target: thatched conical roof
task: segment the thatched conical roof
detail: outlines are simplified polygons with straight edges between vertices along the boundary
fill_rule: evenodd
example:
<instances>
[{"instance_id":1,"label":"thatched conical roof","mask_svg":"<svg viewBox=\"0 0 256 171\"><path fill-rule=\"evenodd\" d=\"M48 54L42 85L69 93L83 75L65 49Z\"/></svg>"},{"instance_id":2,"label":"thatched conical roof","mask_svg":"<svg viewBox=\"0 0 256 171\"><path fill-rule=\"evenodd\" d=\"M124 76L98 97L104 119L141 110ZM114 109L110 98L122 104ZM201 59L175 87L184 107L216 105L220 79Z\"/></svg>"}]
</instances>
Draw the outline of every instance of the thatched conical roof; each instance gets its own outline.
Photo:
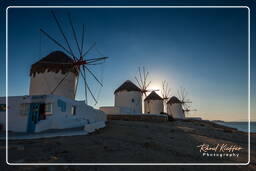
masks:
<instances>
[{"instance_id":1,"label":"thatched conical roof","mask_svg":"<svg viewBox=\"0 0 256 171\"><path fill-rule=\"evenodd\" d=\"M115 90L114 94L118 92L126 90L127 91L137 91L141 92L141 89L134 84L134 83L129 80L126 81L119 87Z\"/></svg>"},{"instance_id":2,"label":"thatched conical roof","mask_svg":"<svg viewBox=\"0 0 256 171\"><path fill-rule=\"evenodd\" d=\"M152 91L145 99L144 101L155 100L163 100L163 98L158 95L155 91Z\"/></svg>"},{"instance_id":3,"label":"thatched conical roof","mask_svg":"<svg viewBox=\"0 0 256 171\"><path fill-rule=\"evenodd\" d=\"M166 103L169 104L182 103L176 96L172 96L168 102Z\"/></svg>"},{"instance_id":4,"label":"thatched conical roof","mask_svg":"<svg viewBox=\"0 0 256 171\"><path fill-rule=\"evenodd\" d=\"M36 73L44 73L47 69L47 72L53 72L57 73L60 71L64 74L68 72L72 72L77 75L78 74L76 70L74 69L73 64L73 59L63 52L61 51L54 51L52 52L37 62L33 64L32 65L30 71L30 76L35 76Z\"/></svg>"}]
</instances>

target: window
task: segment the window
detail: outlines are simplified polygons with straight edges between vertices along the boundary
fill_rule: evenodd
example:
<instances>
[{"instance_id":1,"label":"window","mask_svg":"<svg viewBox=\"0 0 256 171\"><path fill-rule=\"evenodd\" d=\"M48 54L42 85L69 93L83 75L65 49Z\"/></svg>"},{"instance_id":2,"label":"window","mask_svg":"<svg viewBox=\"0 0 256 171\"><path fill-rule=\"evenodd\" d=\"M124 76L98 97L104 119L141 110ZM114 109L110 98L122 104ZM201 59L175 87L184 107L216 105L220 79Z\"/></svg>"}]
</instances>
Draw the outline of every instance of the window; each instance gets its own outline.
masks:
<instances>
[{"instance_id":1,"label":"window","mask_svg":"<svg viewBox=\"0 0 256 171\"><path fill-rule=\"evenodd\" d=\"M61 112L66 112L66 103L63 101L62 100L58 100L57 103L59 108L60 107L61 108Z\"/></svg>"},{"instance_id":2,"label":"window","mask_svg":"<svg viewBox=\"0 0 256 171\"><path fill-rule=\"evenodd\" d=\"M132 98L131 102L132 100L132 104L133 103L136 101Z\"/></svg>"},{"instance_id":3,"label":"window","mask_svg":"<svg viewBox=\"0 0 256 171\"><path fill-rule=\"evenodd\" d=\"M25 104L21 104L20 107L21 107L20 110L20 114L23 115L28 115L29 113L30 107L29 103L23 103Z\"/></svg>"},{"instance_id":4,"label":"window","mask_svg":"<svg viewBox=\"0 0 256 171\"><path fill-rule=\"evenodd\" d=\"M72 105L71 110L71 114L74 115L76 114L76 106Z\"/></svg>"},{"instance_id":5,"label":"window","mask_svg":"<svg viewBox=\"0 0 256 171\"><path fill-rule=\"evenodd\" d=\"M6 104L0 104L0 112L5 112L6 110Z\"/></svg>"},{"instance_id":6,"label":"window","mask_svg":"<svg viewBox=\"0 0 256 171\"><path fill-rule=\"evenodd\" d=\"M48 103L46 104L45 105L45 115L51 115L53 113L52 108L52 103Z\"/></svg>"}]
</instances>

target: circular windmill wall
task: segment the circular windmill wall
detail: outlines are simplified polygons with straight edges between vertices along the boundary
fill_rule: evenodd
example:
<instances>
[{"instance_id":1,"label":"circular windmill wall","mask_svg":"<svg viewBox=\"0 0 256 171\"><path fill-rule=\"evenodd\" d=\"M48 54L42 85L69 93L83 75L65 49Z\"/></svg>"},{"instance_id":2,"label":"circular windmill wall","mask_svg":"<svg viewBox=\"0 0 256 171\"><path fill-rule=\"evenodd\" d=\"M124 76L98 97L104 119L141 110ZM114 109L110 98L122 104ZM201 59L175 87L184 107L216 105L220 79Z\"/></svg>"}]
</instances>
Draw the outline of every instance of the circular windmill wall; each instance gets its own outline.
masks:
<instances>
[{"instance_id":1,"label":"circular windmill wall","mask_svg":"<svg viewBox=\"0 0 256 171\"><path fill-rule=\"evenodd\" d=\"M52 94L65 97L72 99L76 98L75 97L75 90L77 82L77 77L78 73L76 71L73 66L73 60L68 56L64 53L60 51L54 51L48 55L32 65L30 72L30 85L29 94L32 95L39 95Z\"/></svg>"},{"instance_id":2,"label":"circular windmill wall","mask_svg":"<svg viewBox=\"0 0 256 171\"><path fill-rule=\"evenodd\" d=\"M142 112L142 93L140 89L135 84L128 80L124 83L117 89L115 91L115 106L118 107L125 108L129 110L131 114L141 114Z\"/></svg>"},{"instance_id":3,"label":"circular windmill wall","mask_svg":"<svg viewBox=\"0 0 256 171\"><path fill-rule=\"evenodd\" d=\"M181 102L177 97L173 96L174 97L171 97L169 101L167 103L167 114L171 116L176 119L185 119L185 116L184 112L182 108L182 104Z\"/></svg>"},{"instance_id":4,"label":"circular windmill wall","mask_svg":"<svg viewBox=\"0 0 256 171\"><path fill-rule=\"evenodd\" d=\"M159 114L163 113L163 101L161 100L147 100L149 101L144 101L144 108L145 114Z\"/></svg>"},{"instance_id":5,"label":"circular windmill wall","mask_svg":"<svg viewBox=\"0 0 256 171\"><path fill-rule=\"evenodd\" d=\"M144 103L144 113L147 114L159 114L163 112L164 112L163 100L157 93L153 91L154 92L152 92L145 98Z\"/></svg>"}]
</instances>

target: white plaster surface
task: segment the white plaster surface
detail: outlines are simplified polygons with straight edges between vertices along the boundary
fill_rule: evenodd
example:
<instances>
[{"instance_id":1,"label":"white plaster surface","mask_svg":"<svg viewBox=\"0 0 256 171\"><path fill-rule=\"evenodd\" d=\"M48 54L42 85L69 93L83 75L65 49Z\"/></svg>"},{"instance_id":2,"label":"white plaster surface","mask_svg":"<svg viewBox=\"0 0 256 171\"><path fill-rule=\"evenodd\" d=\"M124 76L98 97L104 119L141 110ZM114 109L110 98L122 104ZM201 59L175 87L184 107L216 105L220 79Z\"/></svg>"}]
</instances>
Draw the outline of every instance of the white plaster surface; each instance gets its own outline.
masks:
<instances>
[{"instance_id":1,"label":"white plaster surface","mask_svg":"<svg viewBox=\"0 0 256 171\"><path fill-rule=\"evenodd\" d=\"M28 115L21 115L21 104L28 103L52 103L52 115L46 115L46 120L41 120L37 123L35 128L35 132L39 132L44 131L50 129L62 129L79 127L83 127L84 125L103 121L104 123L107 119L105 113L90 106L86 105L84 101L77 101L63 97L59 96L51 95L45 95L41 96L19 96L9 97L8 116L8 130L16 132L26 132L27 129ZM4 126L4 129L6 129L5 116L6 112L0 112L0 124ZM66 111L63 113L57 103L58 99L66 103ZM71 107L76 105L76 114L74 115L71 114ZM0 97L0 104L5 104L5 97Z\"/></svg>"},{"instance_id":2,"label":"white plaster surface","mask_svg":"<svg viewBox=\"0 0 256 171\"><path fill-rule=\"evenodd\" d=\"M126 114L141 114L142 112L142 93L137 91L129 91L123 90L125 91L122 91L115 93L115 107L120 107L124 109L126 108L130 109L130 112Z\"/></svg>"},{"instance_id":3,"label":"white plaster surface","mask_svg":"<svg viewBox=\"0 0 256 171\"><path fill-rule=\"evenodd\" d=\"M144 114L161 114L159 113L164 112L163 100L147 100L145 101L144 102Z\"/></svg>"},{"instance_id":4,"label":"white plaster surface","mask_svg":"<svg viewBox=\"0 0 256 171\"><path fill-rule=\"evenodd\" d=\"M176 119L185 119L185 115L183 110L182 109L182 105L179 103L176 103L172 104L167 104L167 111L168 115L169 115Z\"/></svg>"},{"instance_id":5,"label":"white plaster surface","mask_svg":"<svg viewBox=\"0 0 256 171\"><path fill-rule=\"evenodd\" d=\"M61 83L57 88L56 87L62 79L65 77L65 74L62 74L60 70L58 73L45 71L44 73L36 73L35 76L31 76L30 80L30 84L29 95L40 95L55 94L53 95L63 96L67 98L74 99L75 97L75 87L77 82L77 78L75 74L71 72L69 72L67 76ZM52 93L52 91L56 88L56 90Z\"/></svg>"}]
</instances>

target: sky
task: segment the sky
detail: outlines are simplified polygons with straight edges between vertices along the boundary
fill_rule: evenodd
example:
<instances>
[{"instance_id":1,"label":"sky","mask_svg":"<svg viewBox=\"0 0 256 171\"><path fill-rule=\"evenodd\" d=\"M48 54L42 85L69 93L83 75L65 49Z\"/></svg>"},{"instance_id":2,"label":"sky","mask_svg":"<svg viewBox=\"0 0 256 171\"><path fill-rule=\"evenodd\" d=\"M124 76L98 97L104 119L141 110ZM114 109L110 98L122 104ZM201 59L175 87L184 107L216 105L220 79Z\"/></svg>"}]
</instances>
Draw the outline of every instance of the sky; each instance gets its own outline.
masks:
<instances>
[{"instance_id":1,"label":"sky","mask_svg":"<svg viewBox=\"0 0 256 171\"><path fill-rule=\"evenodd\" d=\"M248 23L248 8L229 9L225 8L190 9L186 8L178 8L158 9L154 8L144 9L125 8L117 9L110 8L92 9L54 9L74 50L76 48L71 29L68 22L67 12L71 12L75 27L80 38L82 25L86 25L85 48L89 47L96 41L98 52L95 48L86 58L100 57L101 55L110 57L104 64L97 66L89 66L102 81L104 85L101 89L92 76L88 81L99 102L97 106L114 106L114 90L127 80L135 81L134 76L138 75L138 66L144 66L149 71L150 89L161 89L161 83L164 79L169 83L172 95L177 95L177 90L181 86L185 88L188 93L188 97L192 102L192 107L198 110L189 116L198 116L210 120L241 121L246 121L248 117ZM8 76L9 81L8 92L10 96L27 95L29 88L29 72L31 64L55 50L62 50L38 31L41 27L64 45L65 43L50 12L50 9L24 9L10 8L8 12L8 44L9 48L8 65L9 69ZM77 99L83 99L83 85L80 81ZM5 96L5 89L0 89L0 96ZM0 63L0 67L4 69L4 63ZM251 120L256 120L254 115ZM1 77L1 83L5 78ZM91 98L90 104L94 104Z\"/></svg>"}]
</instances>

